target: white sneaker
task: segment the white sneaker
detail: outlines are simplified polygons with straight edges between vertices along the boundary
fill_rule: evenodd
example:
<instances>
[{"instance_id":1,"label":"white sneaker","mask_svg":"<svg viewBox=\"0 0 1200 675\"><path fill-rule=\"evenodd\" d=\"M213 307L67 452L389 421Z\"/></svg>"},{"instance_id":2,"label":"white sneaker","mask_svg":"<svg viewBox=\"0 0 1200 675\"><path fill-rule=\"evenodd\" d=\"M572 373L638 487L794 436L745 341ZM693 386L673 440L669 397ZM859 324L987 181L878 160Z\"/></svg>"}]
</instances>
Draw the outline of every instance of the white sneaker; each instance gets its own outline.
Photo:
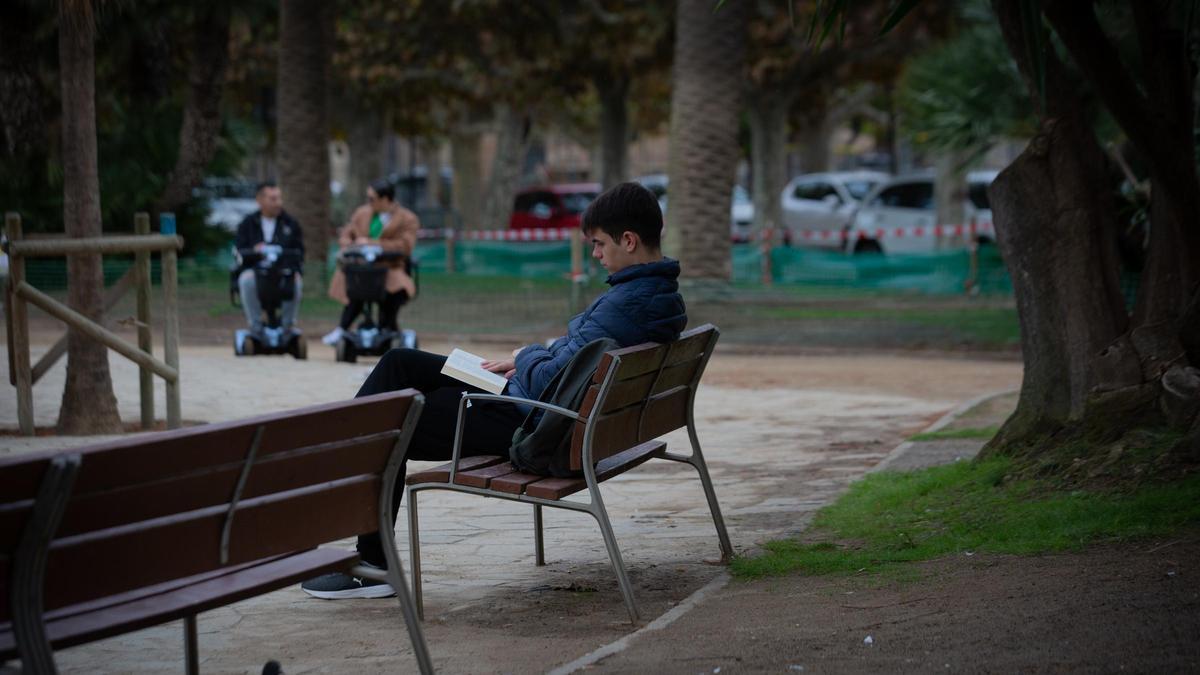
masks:
<instances>
[{"instance_id":1,"label":"white sneaker","mask_svg":"<svg viewBox=\"0 0 1200 675\"><path fill-rule=\"evenodd\" d=\"M344 330L339 326L334 329L322 338L322 342L327 345L334 346L344 337Z\"/></svg>"}]
</instances>

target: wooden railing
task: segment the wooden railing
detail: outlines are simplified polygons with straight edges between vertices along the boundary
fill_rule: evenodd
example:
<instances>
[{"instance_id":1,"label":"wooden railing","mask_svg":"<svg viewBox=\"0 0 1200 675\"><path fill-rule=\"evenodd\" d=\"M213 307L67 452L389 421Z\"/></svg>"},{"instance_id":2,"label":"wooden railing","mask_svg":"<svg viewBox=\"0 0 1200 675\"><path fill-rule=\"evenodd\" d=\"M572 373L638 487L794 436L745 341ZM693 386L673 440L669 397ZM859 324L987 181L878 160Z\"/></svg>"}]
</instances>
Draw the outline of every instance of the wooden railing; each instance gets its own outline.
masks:
<instances>
[{"instance_id":1,"label":"wooden railing","mask_svg":"<svg viewBox=\"0 0 1200 675\"><path fill-rule=\"evenodd\" d=\"M180 237L150 233L149 215L140 212L135 218L135 235L76 239L24 239L20 215L7 212L5 219L8 239L9 273L5 302L10 380L17 390L18 420L21 434L29 436L34 434L32 386L66 352L67 336L62 337L31 367L29 327L27 303L31 303L85 336L102 344L136 363L140 372L141 423L144 429L153 428L154 420L153 376L157 375L166 382L167 428L178 428L181 423L178 344L179 328L177 293L177 252L184 244ZM135 264L104 296L104 310L110 309L130 287L136 287L138 345L126 341L108 329L30 285L25 278L25 258L118 253L135 253ZM153 252L161 253L164 315L164 353L161 361L152 355L150 300L151 279L150 257Z\"/></svg>"}]
</instances>

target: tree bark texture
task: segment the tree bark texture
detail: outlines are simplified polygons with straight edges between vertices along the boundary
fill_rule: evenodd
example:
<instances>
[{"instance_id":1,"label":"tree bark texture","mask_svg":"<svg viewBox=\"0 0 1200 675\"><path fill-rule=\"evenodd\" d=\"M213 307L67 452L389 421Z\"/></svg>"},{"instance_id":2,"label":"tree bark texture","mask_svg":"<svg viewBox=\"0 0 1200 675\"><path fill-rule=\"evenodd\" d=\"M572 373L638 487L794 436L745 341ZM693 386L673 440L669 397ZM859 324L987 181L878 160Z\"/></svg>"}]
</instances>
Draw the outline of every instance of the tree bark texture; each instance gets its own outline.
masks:
<instances>
[{"instance_id":1,"label":"tree bark texture","mask_svg":"<svg viewBox=\"0 0 1200 675\"><path fill-rule=\"evenodd\" d=\"M324 263L328 243L332 237L329 152L328 80L332 37L332 18L326 2L319 0L281 0L278 81L278 129L276 146L279 168L279 181L286 210L298 220L304 232L308 261Z\"/></svg>"},{"instance_id":2,"label":"tree bark texture","mask_svg":"<svg viewBox=\"0 0 1200 675\"><path fill-rule=\"evenodd\" d=\"M454 174L454 185L452 193L453 208L460 216L464 229L481 229L481 195L483 190L481 144L481 134L471 126L462 126L452 130L450 142L451 146L451 161Z\"/></svg>"},{"instance_id":3,"label":"tree bark texture","mask_svg":"<svg viewBox=\"0 0 1200 675\"><path fill-rule=\"evenodd\" d=\"M606 190L627 179L628 175L627 161L629 137L628 98L630 83L628 75L614 78L599 78L595 82L600 102L600 174L602 187Z\"/></svg>"},{"instance_id":4,"label":"tree bark texture","mask_svg":"<svg viewBox=\"0 0 1200 675\"><path fill-rule=\"evenodd\" d=\"M1191 333L1200 317L1183 312L1198 305L1193 301L1200 292L1200 185L1194 155L1194 126L1193 77L1184 28L1171 23L1173 12L1170 3L1159 0L1141 0L1129 3L1140 52L1141 76L1138 80L1124 65L1115 45L1107 38L1090 4L1082 12L1076 3L1054 0L1044 3L1043 12L1072 57L1148 165L1152 184L1150 246L1135 308L1132 338L1142 357L1146 378L1156 379L1181 359L1200 359L1200 354L1183 346L1200 343L1200 334Z\"/></svg>"},{"instance_id":5,"label":"tree bark texture","mask_svg":"<svg viewBox=\"0 0 1200 675\"><path fill-rule=\"evenodd\" d=\"M530 141L530 121L528 115L511 104L499 103L495 106L495 127L497 142L480 217L483 229L506 229L512 211L514 196L520 181L524 160Z\"/></svg>"},{"instance_id":6,"label":"tree bark texture","mask_svg":"<svg viewBox=\"0 0 1200 675\"><path fill-rule=\"evenodd\" d=\"M62 2L59 16L59 63L63 112L62 129L62 153L64 192L64 227L68 237L79 238L99 237L102 231L99 186L95 108L94 24L90 8L81 9L76 3ZM74 329L68 331L67 375L57 427L60 434L95 434L121 432L121 425L111 381L106 347ZM102 321L104 281L100 254L68 256L68 306L96 322Z\"/></svg>"},{"instance_id":7,"label":"tree bark texture","mask_svg":"<svg viewBox=\"0 0 1200 675\"><path fill-rule=\"evenodd\" d=\"M24 3L4 3L0 11L0 92L4 92L3 103L0 107L0 157L25 157L44 146L47 140L46 133L47 102L38 81L38 63L35 36L35 19L33 9Z\"/></svg>"},{"instance_id":8,"label":"tree bark texture","mask_svg":"<svg viewBox=\"0 0 1200 675\"><path fill-rule=\"evenodd\" d=\"M749 97L747 106L751 135L752 197L754 205L754 231L760 235L768 231L778 236L783 226L782 208L780 196L786 182L787 120L789 101L783 93L776 92L759 97Z\"/></svg>"},{"instance_id":9,"label":"tree bark texture","mask_svg":"<svg viewBox=\"0 0 1200 675\"><path fill-rule=\"evenodd\" d=\"M677 7L671 107L669 171L671 183L665 240L666 253L681 260L683 278L727 282L731 279L730 220L731 194L740 153L736 137L744 67L748 3L729 2L716 9L710 0L679 0Z\"/></svg>"},{"instance_id":10,"label":"tree bark texture","mask_svg":"<svg viewBox=\"0 0 1200 675\"><path fill-rule=\"evenodd\" d=\"M167 211L176 209L191 199L191 190L202 181L207 166L214 156L221 125L220 107L229 57L230 26L232 10L229 2L221 1L194 4L196 15L192 31L192 50L188 73L188 88L179 137L179 152L167 185L155 206L155 211Z\"/></svg>"},{"instance_id":11,"label":"tree bark texture","mask_svg":"<svg viewBox=\"0 0 1200 675\"><path fill-rule=\"evenodd\" d=\"M378 107L357 105L349 101L346 105L351 114L345 122L348 130L346 138L350 153L349 181L346 187L350 204L356 205L364 202L367 188L372 182L384 176L384 153L386 128L383 111ZM355 97L348 97L353 101Z\"/></svg>"}]
</instances>

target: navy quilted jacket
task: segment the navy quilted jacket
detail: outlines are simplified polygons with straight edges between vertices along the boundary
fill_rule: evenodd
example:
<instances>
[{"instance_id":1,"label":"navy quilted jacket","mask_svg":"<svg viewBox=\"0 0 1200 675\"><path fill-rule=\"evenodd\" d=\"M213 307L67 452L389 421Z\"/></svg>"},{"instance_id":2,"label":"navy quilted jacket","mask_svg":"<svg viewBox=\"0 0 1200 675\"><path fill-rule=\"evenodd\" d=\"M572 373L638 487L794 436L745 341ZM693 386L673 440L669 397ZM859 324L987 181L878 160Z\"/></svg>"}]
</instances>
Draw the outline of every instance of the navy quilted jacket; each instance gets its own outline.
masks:
<instances>
[{"instance_id":1,"label":"navy quilted jacket","mask_svg":"<svg viewBox=\"0 0 1200 675\"><path fill-rule=\"evenodd\" d=\"M625 347L648 342L668 342L676 339L686 326L686 309L676 281L681 270L678 261L668 258L654 262L630 266L608 277L609 290L598 298L584 311L569 321L567 334L547 347L535 344L525 347L515 358L516 372L509 383L505 394L537 400L553 376L588 342L605 337L612 338Z\"/></svg>"}]
</instances>

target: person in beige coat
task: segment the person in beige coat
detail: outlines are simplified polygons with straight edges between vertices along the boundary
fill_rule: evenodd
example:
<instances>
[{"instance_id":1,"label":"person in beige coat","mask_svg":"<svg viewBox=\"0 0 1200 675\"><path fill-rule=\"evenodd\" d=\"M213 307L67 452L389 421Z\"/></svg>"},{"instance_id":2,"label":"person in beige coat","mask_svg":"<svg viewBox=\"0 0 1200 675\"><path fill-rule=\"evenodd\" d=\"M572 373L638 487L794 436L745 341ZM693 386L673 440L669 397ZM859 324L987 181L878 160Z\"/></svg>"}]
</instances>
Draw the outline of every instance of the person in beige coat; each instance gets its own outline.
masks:
<instances>
[{"instance_id":1,"label":"person in beige coat","mask_svg":"<svg viewBox=\"0 0 1200 675\"><path fill-rule=\"evenodd\" d=\"M380 328L397 330L396 319L399 307L416 294L415 282L406 271L406 262L416 244L419 221L414 213L395 202L393 186L385 180L377 180L367 190L368 203L355 210L349 221L339 232L339 244L344 250L347 246L370 244L378 245L386 252L401 252L405 257L390 261L385 284L387 295L380 308ZM328 295L345 305L339 325L322 339L327 344L336 345L363 309L363 301L349 299L346 292L346 280L344 272L339 268L331 279Z\"/></svg>"}]
</instances>

